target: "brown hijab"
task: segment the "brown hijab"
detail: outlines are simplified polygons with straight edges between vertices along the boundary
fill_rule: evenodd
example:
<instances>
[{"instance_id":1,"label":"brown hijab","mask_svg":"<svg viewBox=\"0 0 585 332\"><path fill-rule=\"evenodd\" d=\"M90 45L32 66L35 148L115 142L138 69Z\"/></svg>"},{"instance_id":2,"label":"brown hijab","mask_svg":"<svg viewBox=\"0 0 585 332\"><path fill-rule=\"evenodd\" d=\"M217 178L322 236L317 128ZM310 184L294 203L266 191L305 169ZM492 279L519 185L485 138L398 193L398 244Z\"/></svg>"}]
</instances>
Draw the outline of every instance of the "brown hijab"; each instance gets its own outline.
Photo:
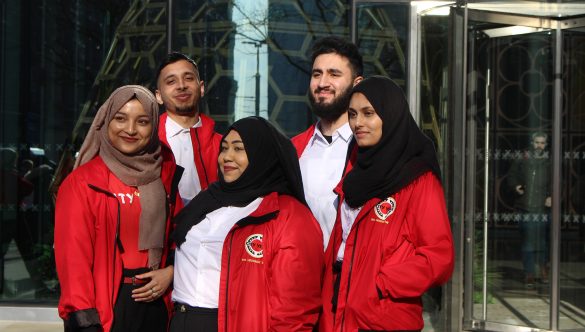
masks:
<instances>
[{"instance_id":1,"label":"brown hijab","mask_svg":"<svg viewBox=\"0 0 585 332\"><path fill-rule=\"evenodd\" d=\"M148 89L137 85L128 85L117 88L100 108L97 113L79 152L74 168L78 167L99 155L112 173L126 185L137 187L140 193L141 211L139 226L139 250L149 250L149 267L157 269L161 260L166 220L166 193L160 176L162 160L160 143L158 137L158 105L154 96ZM131 155L124 154L115 148L111 143L108 137L108 125L115 115L126 103L133 99L137 99L149 116L153 126L149 144L141 151Z\"/></svg>"}]
</instances>

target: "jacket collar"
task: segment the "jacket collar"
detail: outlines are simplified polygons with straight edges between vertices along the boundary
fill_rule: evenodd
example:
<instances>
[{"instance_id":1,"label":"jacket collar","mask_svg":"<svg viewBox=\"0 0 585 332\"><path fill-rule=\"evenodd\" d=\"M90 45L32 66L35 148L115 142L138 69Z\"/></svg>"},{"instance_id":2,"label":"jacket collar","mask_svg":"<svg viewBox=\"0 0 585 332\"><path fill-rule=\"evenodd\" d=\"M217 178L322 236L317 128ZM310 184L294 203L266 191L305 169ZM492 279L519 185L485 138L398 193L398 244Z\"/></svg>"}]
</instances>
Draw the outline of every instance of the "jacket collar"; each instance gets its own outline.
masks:
<instances>
[{"instance_id":1,"label":"jacket collar","mask_svg":"<svg viewBox=\"0 0 585 332\"><path fill-rule=\"evenodd\" d=\"M343 125L335 130L332 136L333 140L338 139L343 139L347 143L352 139L353 135L348 122ZM325 142L326 142L325 138L320 129L320 121L312 126L313 131L308 143L312 145L315 140L320 139Z\"/></svg>"},{"instance_id":2,"label":"jacket collar","mask_svg":"<svg viewBox=\"0 0 585 332\"><path fill-rule=\"evenodd\" d=\"M199 121L200 125L196 128L204 141L212 140L211 139L214 133L215 123L213 119L204 114L199 113ZM168 115L166 111L160 115L159 120L159 126L158 130L159 140L166 145L169 146L166 136L166 122Z\"/></svg>"},{"instance_id":3,"label":"jacket collar","mask_svg":"<svg viewBox=\"0 0 585 332\"><path fill-rule=\"evenodd\" d=\"M299 157L300 158L310 141L314 135L316 125L314 122L308 129L301 133L296 136L291 140L297 151L297 157Z\"/></svg>"},{"instance_id":4,"label":"jacket collar","mask_svg":"<svg viewBox=\"0 0 585 332\"><path fill-rule=\"evenodd\" d=\"M260 224L271 220L277 216L280 210L279 206L278 197L278 193L273 192L264 197L262 201L256 210L246 217L237 222L237 226L243 226L251 224Z\"/></svg>"}]
</instances>

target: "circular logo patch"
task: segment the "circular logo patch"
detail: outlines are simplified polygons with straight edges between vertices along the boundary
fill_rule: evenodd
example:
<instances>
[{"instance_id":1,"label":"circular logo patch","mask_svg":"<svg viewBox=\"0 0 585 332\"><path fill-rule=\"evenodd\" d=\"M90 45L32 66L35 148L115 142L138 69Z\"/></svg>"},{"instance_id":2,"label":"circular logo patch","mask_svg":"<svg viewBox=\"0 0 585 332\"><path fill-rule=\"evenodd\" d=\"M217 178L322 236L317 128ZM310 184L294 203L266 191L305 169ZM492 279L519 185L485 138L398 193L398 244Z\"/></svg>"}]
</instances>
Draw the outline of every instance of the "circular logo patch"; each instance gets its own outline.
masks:
<instances>
[{"instance_id":1,"label":"circular logo patch","mask_svg":"<svg viewBox=\"0 0 585 332\"><path fill-rule=\"evenodd\" d=\"M248 237L245 242L245 249L248 254L255 258L262 258L263 256L263 242L262 244L263 235L261 234L253 234Z\"/></svg>"},{"instance_id":2,"label":"circular logo patch","mask_svg":"<svg viewBox=\"0 0 585 332\"><path fill-rule=\"evenodd\" d=\"M378 218L382 220L385 220L395 211L396 207L396 202L394 198L390 197L387 198L387 199L383 201L376 205L375 210L375 212Z\"/></svg>"}]
</instances>

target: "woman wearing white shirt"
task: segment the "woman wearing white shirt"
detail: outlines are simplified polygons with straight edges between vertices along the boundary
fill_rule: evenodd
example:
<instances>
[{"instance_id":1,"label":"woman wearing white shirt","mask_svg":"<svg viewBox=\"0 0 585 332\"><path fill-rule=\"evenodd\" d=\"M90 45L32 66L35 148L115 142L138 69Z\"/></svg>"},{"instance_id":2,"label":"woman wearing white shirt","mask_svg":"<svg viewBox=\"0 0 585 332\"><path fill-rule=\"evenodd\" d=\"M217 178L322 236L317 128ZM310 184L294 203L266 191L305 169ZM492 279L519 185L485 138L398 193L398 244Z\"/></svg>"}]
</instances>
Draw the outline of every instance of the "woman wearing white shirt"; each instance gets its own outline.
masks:
<instances>
[{"instance_id":1,"label":"woman wearing white shirt","mask_svg":"<svg viewBox=\"0 0 585 332\"><path fill-rule=\"evenodd\" d=\"M306 206L298 162L294 148L288 139L274 128L268 121L258 117L250 117L235 122L222 139L218 163L220 171L219 180L197 196L176 218L177 227L173 237L176 242L174 290L175 314L171 323L171 331L258 331L276 330L289 331L311 331L316 323L320 309L320 293L323 259L320 227Z\"/></svg>"}]
</instances>

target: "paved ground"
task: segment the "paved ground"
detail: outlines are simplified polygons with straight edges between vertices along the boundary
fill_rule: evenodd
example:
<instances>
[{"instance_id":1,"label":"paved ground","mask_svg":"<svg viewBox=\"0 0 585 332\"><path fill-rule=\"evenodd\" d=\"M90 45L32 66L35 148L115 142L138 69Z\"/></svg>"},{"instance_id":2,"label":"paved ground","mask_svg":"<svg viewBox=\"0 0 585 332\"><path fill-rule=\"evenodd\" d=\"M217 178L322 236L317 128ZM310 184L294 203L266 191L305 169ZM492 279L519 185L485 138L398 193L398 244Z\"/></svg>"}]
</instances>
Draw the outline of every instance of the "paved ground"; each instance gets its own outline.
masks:
<instances>
[{"instance_id":1,"label":"paved ground","mask_svg":"<svg viewBox=\"0 0 585 332\"><path fill-rule=\"evenodd\" d=\"M59 332L63 331L63 323L45 323L39 322L33 323L29 322L9 321L0 321L0 331L7 332Z\"/></svg>"}]
</instances>

